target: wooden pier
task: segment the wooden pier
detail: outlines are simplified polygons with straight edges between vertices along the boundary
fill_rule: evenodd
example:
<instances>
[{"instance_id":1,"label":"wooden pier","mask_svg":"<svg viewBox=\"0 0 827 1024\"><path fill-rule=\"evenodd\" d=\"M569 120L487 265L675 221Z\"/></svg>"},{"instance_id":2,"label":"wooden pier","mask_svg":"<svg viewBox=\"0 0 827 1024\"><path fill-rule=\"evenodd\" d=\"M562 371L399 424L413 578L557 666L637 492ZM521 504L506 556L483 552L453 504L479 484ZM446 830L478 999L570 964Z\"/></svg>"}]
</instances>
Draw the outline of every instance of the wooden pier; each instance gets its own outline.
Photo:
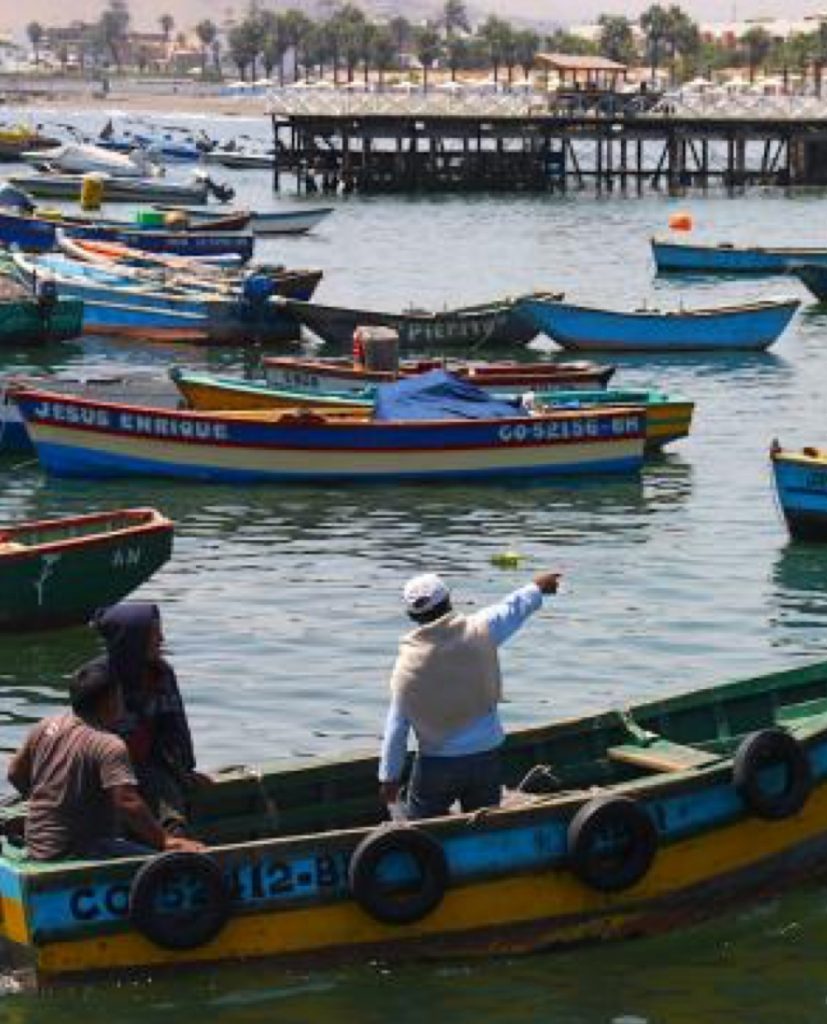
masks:
<instances>
[{"instance_id":1,"label":"wooden pier","mask_svg":"<svg viewBox=\"0 0 827 1024\"><path fill-rule=\"evenodd\" d=\"M275 187L284 172L295 173L299 190L311 189L357 191L366 193L461 192L565 192L576 189L602 193L721 188L735 190L750 186L827 185L827 119L635 116L478 116L444 114L296 113L272 115L277 157Z\"/></svg>"}]
</instances>

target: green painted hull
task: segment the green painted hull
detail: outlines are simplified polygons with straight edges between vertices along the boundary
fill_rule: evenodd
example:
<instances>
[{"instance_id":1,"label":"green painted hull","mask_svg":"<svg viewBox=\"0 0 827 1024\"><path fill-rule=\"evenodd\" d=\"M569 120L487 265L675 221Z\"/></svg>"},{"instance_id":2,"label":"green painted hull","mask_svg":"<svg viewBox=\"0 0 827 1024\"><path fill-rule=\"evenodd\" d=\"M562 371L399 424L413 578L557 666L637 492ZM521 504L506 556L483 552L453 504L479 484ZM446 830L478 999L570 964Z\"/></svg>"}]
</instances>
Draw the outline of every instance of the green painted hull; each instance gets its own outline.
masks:
<instances>
[{"instance_id":1,"label":"green painted hull","mask_svg":"<svg viewBox=\"0 0 827 1024\"><path fill-rule=\"evenodd\" d=\"M59 299L53 307L42 307L35 299L27 298L0 299L0 345L18 345L41 344L66 340L77 337L82 333L83 315L83 301L72 299Z\"/></svg>"},{"instance_id":2,"label":"green painted hull","mask_svg":"<svg viewBox=\"0 0 827 1024\"><path fill-rule=\"evenodd\" d=\"M95 516L25 525L0 532L0 630L44 629L85 623L95 609L121 600L143 583L169 559L172 550L173 526L167 519L146 515L145 523L136 523L127 515L117 513L105 517Z\"/></svg>"}]
</instances>

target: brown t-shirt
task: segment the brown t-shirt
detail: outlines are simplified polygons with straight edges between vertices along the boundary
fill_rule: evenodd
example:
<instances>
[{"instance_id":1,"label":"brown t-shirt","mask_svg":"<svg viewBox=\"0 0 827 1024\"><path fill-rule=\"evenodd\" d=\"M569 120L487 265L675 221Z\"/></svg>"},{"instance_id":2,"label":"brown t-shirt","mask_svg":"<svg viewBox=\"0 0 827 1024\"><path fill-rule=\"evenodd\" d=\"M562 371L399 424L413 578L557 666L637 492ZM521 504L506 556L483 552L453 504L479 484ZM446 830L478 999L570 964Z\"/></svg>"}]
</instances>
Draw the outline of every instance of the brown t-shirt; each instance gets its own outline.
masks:
<instances>
[{"instance_id":1,"label":"brown t-shirt","mask_svg":"<svg viewBox=\"0 0 827 1024\"><path fill-rule=\"evenodd\" d=\"M71 713L45 719L36 725L27 738L23 749L31 762L31 778L25 836L29 854L35 860L50 860L73 855L83 855L93 842L115 837L117 824L115 811L108 790L116 786L137 786L126 745L119 737L89 724Z\"/></svg>"}]
</instances>

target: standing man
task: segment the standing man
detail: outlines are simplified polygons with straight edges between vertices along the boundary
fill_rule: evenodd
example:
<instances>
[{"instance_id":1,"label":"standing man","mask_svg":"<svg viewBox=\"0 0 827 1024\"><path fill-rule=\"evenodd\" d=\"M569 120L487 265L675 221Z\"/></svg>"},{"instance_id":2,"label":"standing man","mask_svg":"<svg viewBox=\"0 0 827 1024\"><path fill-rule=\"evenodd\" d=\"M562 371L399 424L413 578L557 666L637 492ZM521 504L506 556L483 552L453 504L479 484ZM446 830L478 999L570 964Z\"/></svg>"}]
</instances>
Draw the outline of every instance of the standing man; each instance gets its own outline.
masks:
<instances>
[{"instance_id":1,"label":"standing man","mask_svg":"<svg viewBox=\"0 0 827 1024\"><path fill-rule=\"evenodd\" d=\"M497 648L511 637L541 605L544 595L558 592L559 573L545 572L498 603L468 616L453 610L449 588L438 575L430 573L415 577L404 586L404 607L417 628L402 637L390 684L392 699L387 716L379 770L380 794L387 806L397 802L407 749L408 734L412 726L417 738L418 751L409 785L407 815L413 819L442 816L457 799L464 813L501 803L500 747L505 738L497 707L503 693Z\"/></svg>"},{"instance_id":2,"label":"standing man","mask_svg":"<svg viewBox=\"0 0 827 1024\"><path fill-rule=\"evenodd\" d=\"M112 731L123 713L119 684L104 662L83 666L70 685L71 712L44 719L33 728L20 751L13 756L8 769L8 780L28 801L25 835L29 857L40 862L67 858L101 858L142 855L162 850L193 852L204 849L200 843L171 835L161 827L140 794L125 742ZM137 842L126 840L119 833L120 824L127 826Z\"/></svg>"}]
</instances>

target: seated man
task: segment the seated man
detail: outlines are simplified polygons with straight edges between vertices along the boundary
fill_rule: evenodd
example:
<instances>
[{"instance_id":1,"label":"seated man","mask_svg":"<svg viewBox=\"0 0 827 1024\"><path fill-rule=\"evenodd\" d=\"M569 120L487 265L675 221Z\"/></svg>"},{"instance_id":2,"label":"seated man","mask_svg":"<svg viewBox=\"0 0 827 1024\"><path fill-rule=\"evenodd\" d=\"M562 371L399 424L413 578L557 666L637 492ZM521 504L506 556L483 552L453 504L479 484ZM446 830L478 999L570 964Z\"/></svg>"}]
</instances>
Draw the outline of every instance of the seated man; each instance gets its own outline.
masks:
<instances>
[{"instance_id":1,"label":"seated man","mask_svg":"<svg viewBox=\"0 0 827 1024\"><path fill-rule=\"evenodd\" d=\"M543 596L557 591L560 574L544 572L497 604L467 616L452 609L449 589L438 575L427 574L411 579L405 587L403 596L408 615L417 627L402 638L391 681L392 698L386 722L379 772L381 798L392 808L398 798L410 727L416 734L418 751L409 786L407 816L414 819L445 815L456 799L465 813L501 802L500 748L505 738L497 710L502 690L497 648L511 637L542 604Z\"/></svg>"},{"instance_id":2,"label":"seated man","mask_svg":"<svg viewBox=\"0 0 827 1024\"><path fill-rule=\"evenodd\" d=\"M71 712L44 719L33 728L19 752L12 757L8 772L9 781L29 801L25 835L29 856L37 861L51 861L67 857L96 858L142 855L161 850L193 852L203 849L201 844L166 833L140 796L125 742L111 731L123 713L119 685L103 663L81 667L70 685ZM121 821L139 842L131 842L118 836Z\"/></svg>"},{"instance_id":3,"label":"seated man","mask_svg":"<svg viewBox=\"0 0 827 1024\"><path fill-rule=\"evenodd\" d=\"M137 601L125 601L95 613L92 623L105 640L107 653L89 664L104 665L120 686L123 702L123 715L115 730L126 742L142 797L166 830L179 835L185 834L189 814L188 795L191 787L209 783L209 778L195 770L195 757L187 715L173 668L162 655L163 634L159 609L155 604Z\"/></svg>"}]
</instances>

